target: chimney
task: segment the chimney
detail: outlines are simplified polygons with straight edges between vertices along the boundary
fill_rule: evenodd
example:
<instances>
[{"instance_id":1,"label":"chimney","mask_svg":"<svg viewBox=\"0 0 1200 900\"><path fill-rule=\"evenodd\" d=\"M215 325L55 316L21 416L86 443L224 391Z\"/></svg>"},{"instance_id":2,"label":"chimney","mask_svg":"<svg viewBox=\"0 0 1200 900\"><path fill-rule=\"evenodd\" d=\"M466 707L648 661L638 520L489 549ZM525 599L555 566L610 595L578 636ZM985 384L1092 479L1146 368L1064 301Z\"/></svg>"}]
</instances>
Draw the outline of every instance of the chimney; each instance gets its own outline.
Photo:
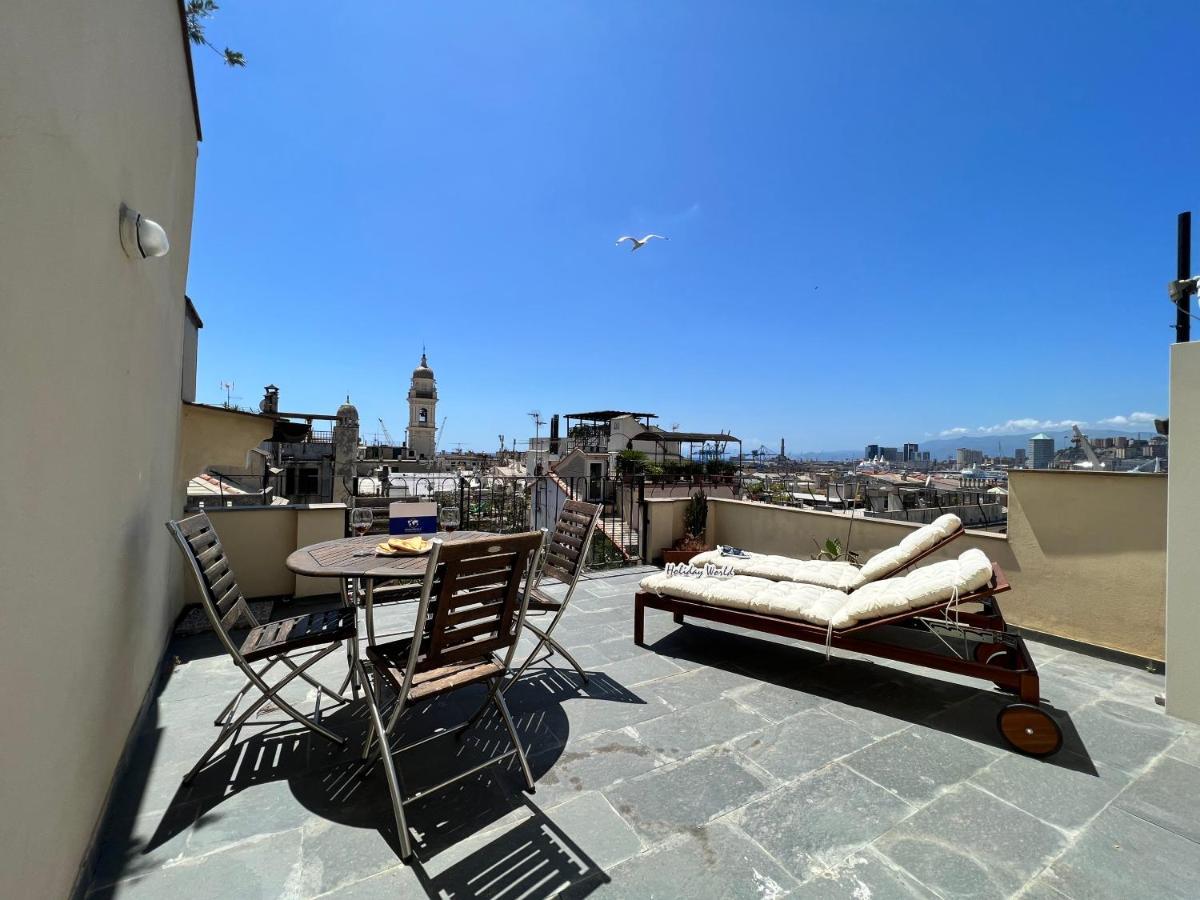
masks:
<instances>
[{"instance_id":1,"label":"chimney","mask_svg":"<svg viewBox=\"0 0 1200 900\"><path fill-rule=\"evenodd\" d=\"M550 454L557 454L559 451L559 414L553 414L550 421L549 450Z\"/></svg>"},{"instance_id":2,"label":"chimney","mask_svg":"<svg viewBox=\"0 0 1200 900\"><path fill-rule=\"evenodd\" d=\"M279 388L271 383L264 388L264 396L260 404L260 412L267 414L277 414L279 407Z\"/></svg>"}]
</instances>

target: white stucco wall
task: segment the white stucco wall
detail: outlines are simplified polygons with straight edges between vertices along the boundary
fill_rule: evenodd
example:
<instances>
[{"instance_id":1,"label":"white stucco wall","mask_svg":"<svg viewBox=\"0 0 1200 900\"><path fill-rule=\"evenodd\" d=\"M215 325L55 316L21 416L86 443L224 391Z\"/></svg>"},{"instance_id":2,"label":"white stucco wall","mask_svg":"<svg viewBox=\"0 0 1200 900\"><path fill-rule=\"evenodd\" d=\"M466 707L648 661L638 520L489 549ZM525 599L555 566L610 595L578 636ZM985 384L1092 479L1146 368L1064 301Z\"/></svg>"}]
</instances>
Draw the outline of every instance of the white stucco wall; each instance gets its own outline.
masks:
<instances>
[{"instance_id":1,"label":"white stucco wall","mask_svg":"<svg viewBox=\"0 0 1200 900\"><path fill-rule=\"evenodd\" d=\"M65 897L71 890L135 716L156 672L179 598L177 562L163 523L175 513L185 301L197 138L177 1L5 0L0 5L0 429L0 494L5 504L0 526L0 714L4 735L0 749L0 897ZM118 212L123 201L159 222L168 232L172 252L164 260L132 261L123 254L118 237Z\"/></svg>"}]
</instances>

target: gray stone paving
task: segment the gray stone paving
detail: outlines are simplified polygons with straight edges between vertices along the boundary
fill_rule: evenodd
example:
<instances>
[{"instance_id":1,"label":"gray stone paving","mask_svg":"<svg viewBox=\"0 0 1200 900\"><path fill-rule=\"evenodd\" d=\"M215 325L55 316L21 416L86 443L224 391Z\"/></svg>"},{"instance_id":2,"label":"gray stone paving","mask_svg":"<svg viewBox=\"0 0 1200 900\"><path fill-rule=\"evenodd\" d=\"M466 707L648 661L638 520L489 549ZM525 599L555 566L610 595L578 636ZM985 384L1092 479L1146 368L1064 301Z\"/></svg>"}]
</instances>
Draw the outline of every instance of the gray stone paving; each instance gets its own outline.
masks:
<instances>
[{"instance_id":1,"label":"gray stone paving","mask_svg":"<svg viewBox=\"0 0 1200 900\"><path fill-rule=\"evenodd\" d=\"M187 789L179 779L215 735L211 719L242 681L208 635L177 639L168 652L177 662L132 750L130 770L119 785L100 841L91 897L338 897L820 898L1191 898L1200 895L1200 729L1167 717L1154 702L1162 677L1046 645L1030 644L1042 673L1043 695L1065 728L1065 749L1045 762L1014 754L1001 743L993 723L1007 697L987 685L839 652L827 663L818 648L723 627L676 626L668 614L650 613L645 651L632 644L632 593L641 575L630 571L585 579L559 636L593 676L585 687L569 669L536 668L507 694L539 787L527 796L512 766L494 768L408 806L418 861L400 864L382 773L360 777L355 756L366 724L361 704L326 710L326 724L352 739L342 750L264 716ZM400 761L409 792L507 748L500 724L487 716L463 741L435 739ZM469 690L411 711L400 728L410 740L464 720L480 697ZM346 661L337 653L316 665L317 676L339 684ZM390 607L378 616L382 630L401 628L412 607ZM306 685L294 685L287 699L313 702Z\"/></svg>"}]
</instances>

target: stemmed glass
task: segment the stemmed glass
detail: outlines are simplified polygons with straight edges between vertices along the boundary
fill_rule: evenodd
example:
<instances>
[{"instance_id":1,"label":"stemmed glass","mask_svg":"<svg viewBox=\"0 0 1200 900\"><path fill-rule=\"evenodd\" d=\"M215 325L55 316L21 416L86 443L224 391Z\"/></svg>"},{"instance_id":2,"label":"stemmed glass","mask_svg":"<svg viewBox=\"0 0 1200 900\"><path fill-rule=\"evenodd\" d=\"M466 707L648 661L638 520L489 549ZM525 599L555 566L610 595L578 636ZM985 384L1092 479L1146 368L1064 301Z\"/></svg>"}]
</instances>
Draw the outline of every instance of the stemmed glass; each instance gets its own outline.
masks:
<instances>
[{"instance_id":1,"label":"stemmed glass","mask_svg":"<svg viewBox=\"0 0 1200 900\"><path fill-rule=\"evenodd\" d=\"M370 529L373 522L374 514L374 509L367 507L356 507L351 512L351 529L356 536L361 536L366 534Z\"/></svg>"},{"instance_id":2,"label":"stemmed glass","mask_svg":"<svg viewBox=\"0 0 1200 900\"><path fill-rule=\"evenodd\" d=\"M439 512L439 519L442 530L448 533L452 533L459 527L460 521L460 511L458 507L452 506L443 506Z\"/></svg>"}]
</instances>

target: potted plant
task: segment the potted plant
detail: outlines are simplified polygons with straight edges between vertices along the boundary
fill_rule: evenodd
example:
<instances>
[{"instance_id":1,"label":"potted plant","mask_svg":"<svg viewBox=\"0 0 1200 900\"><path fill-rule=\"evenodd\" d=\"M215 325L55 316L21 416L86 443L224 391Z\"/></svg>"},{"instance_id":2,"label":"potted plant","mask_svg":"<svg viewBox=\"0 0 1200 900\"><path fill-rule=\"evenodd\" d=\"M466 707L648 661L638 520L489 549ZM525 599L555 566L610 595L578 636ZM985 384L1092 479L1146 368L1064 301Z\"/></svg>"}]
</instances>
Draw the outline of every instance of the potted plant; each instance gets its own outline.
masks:
<instances>
[{"instance_id":1,"label":"potted plant","mask_svg":"<svg viewBox=\"0 0 1200 900\"><path fill-rule=\"evenodd\" d=\"M618 472L626 483L631 483L636 475L645 473L647 469L648 457L646 453L631 449L619 451L616 458L616 465Z\"/></svg>"},{"instance_id":2,"label":"potted plant","mask_svg":"<svg viewBox=\"0 0 1200 900\"><path fill-rule=\"evenodd\" d=\"M703 490L698 490L692 495L684 514L684 535L675 541L671 548L664 548L662 552L664 564L671 563L687 563L692 557L708 548L705 539L707 516L707 497Z\"/></svg>"},{"instance_id":3,"label":"potted plant","mask_svg":"<svg viewBox=\"0 0 1200 900\"><path fill-rule=\"evenodd\" d=\"M828 538L823 545L816 542L815 537L813 542L817 545L819 553L813 559L829 561L845 561L855 565L860 563L860 555L855 551L844 549L841 541L836 538Z\"/></svg>"}]
</instances>

